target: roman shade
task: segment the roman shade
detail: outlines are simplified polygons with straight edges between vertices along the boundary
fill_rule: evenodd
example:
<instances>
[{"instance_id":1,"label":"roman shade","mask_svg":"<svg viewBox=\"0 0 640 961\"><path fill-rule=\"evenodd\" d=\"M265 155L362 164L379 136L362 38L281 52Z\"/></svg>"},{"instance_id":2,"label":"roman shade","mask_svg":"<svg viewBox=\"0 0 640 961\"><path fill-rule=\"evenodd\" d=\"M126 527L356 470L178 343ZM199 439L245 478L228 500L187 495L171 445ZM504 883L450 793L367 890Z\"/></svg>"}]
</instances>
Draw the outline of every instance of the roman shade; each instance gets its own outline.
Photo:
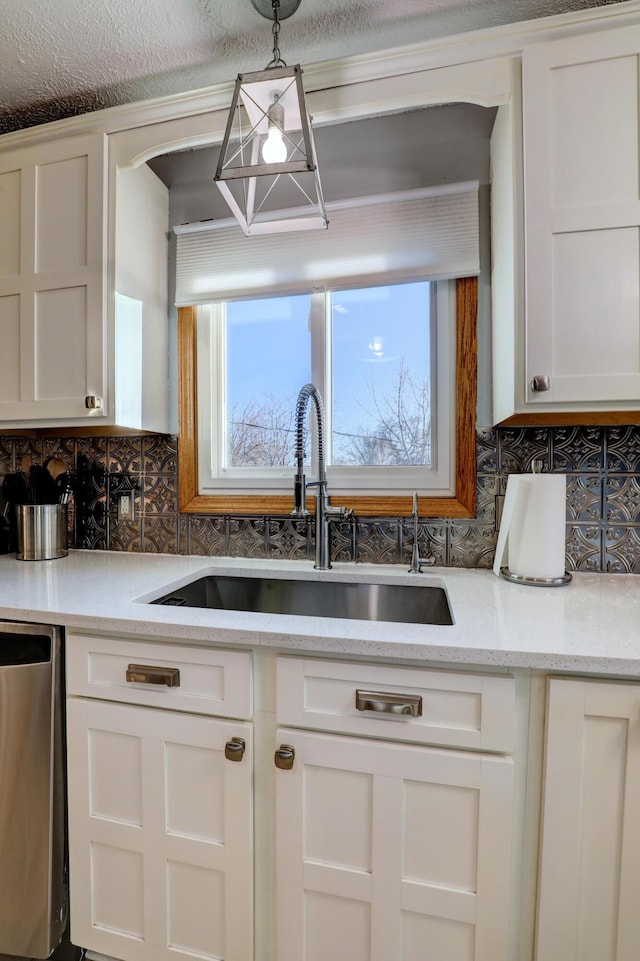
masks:
<instances>
[{"instance_id":1,"label":"roman shade","mask_svg":"<svg viewBox=\"0 0 640 961\"><path fill-rule=\"evenodd\" d=\"M393 283L417 279L442 279L479 274L479 234L478 183L466 183L366 198L327 206L330 224L327 231L309 231L246 237L232 220L176 226L176 306L181 306L347 287L352 285Z\"/></svg>"}]
</instances>

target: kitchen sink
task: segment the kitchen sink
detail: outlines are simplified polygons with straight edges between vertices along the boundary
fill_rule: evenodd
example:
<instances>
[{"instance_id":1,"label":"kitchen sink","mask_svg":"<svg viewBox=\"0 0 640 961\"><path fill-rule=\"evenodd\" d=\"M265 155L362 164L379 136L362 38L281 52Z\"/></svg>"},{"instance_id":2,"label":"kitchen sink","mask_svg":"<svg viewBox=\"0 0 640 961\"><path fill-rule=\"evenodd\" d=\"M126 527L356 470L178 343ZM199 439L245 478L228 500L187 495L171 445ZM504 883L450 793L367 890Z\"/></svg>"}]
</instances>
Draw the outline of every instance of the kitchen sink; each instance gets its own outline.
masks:
<instances>
[{"instance_id":1,"label":"kitchen sink","mask_svg":"<svg viewBox=\"0 0 640 961\"><path fill-rule=\"evenodd\" d=\"M199 578L151 602L155 604L277 614L285 614L408 623L451 625L453 621L445 589L438 586L417 584L411 585L294 579L224 575L208 575Z\"/></svg>"}]
</instances>

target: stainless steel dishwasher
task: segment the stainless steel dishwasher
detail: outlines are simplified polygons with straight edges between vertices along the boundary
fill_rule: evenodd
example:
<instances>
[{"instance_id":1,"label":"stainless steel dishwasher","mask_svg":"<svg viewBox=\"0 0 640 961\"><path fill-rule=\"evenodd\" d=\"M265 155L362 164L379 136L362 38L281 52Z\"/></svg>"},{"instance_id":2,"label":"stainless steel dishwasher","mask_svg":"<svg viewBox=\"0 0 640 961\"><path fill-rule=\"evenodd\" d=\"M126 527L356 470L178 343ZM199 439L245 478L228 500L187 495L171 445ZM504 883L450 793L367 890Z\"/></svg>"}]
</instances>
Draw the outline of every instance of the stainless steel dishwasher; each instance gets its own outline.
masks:
<instances>
[{"instance_id":1,"label":"stainless steel dishwasher","mask_svg":"<svg viewBox=\"0 0 640 961\"><path fill-rule=\"evenodd\" d=\"M61 939L67 920L65 848L64 776L61 683L61 632L58 628L29 624L0 621L0 954L29 958L47 958Z\"/></svg>"}]
</instances>

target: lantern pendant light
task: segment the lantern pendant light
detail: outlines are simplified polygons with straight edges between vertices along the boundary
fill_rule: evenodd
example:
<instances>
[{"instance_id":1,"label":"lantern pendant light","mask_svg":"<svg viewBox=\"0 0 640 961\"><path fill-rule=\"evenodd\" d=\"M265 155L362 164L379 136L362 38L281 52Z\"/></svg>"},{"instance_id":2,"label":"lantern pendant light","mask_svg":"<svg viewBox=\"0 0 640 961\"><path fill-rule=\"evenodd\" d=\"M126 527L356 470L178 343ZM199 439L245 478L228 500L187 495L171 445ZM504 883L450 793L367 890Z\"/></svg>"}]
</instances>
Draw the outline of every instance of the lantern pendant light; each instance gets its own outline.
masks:
<instances>
[{"instance_id":1,"label":"lantern pendant light","mask_svg":"<svg viewBox=\"0 0 640 961\"><path fill-rule=\"evenodd\" d=\"M280 57L279 42L280 21L295 12L301 0L252 0L253 5L261 15L273 21L273 58L262 71L238 74L214 180L235 217L247 236L298 230L326 228L328 224L316 158L311 122L307 112L300 65L288 66Z\"/></svg>"}]
</instances>

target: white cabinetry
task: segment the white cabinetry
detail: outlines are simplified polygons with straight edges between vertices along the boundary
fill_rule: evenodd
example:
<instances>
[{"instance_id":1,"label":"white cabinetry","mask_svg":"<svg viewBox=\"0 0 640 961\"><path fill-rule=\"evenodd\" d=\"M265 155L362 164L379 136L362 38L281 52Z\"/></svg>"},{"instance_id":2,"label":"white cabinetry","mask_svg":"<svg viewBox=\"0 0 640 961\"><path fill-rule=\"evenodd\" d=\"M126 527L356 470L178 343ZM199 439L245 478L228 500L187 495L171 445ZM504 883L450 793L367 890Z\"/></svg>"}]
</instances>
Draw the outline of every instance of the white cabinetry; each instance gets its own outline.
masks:
<instances>
[{"instance_id":1,"label":"white cabinetry","mask_svg":"<svg viewBox=\"0 0 640 961\"><path fill-rule=\"evenodd\" d=\"M108 270L108 286L115 291L115 301L109 302L106 320L108 329L114 331L112 362L109 373L109 384L112 400L108 414L116 425L161 432L169 431L168 399L169 355L168 330L168 190L146 164L113 171L110 176L115 177L115 189L111 189L110 214L115 228L110 232L109 243L115 267L115 278Z\"/></svg>"},{"instance_id":2,"label":"white cabinetry","mask_svg":"<svg viewBox=\"0 0 640 961\"><path fill-rule=\"evenodd\" d=\"M0 153L0 330L3 338L0 354L0 422L45 418L51 420L85 419L92 414L85 398L105 396L104 368L105 352L103 321L105 310L105 283L106 137L101 133Z\"/></svg>"},{"instance_id":3,"label":"white cabinetry","mask_svg":"<svg viewBox=\"0 0 640 961\"><path fill-rule=\"evenodd\" d=\"M277 961L387 961L420 961L426 956L454 961L507 961L514 767L511 758L423 744L478 748L485 740L496 752L513 750L514 688L512 679L281 657L278 663L278 757L286 769L277 770ZM293 730L286 725L343 731L344 735ZM421 716L406 714L413 704Z\"/></svg>"},{"instance_id":4,"label":"white cabinetry","mask_svg":"<svg viewBox=\"0 0 640 961\"><path fill-rule=\"evenodd\" d=\"M145 165L115 175L108 205L107 137L101 132L0 151L0 399L0 427L97 425L161 431L168 429L167 241L168 191Z\"/></svg>"},{"instance_id":5,"label":"white cabinetry","mask_svg":"<svg viewBox=\"0 0 640 961\"><path fill-rule=\"evenodd\" d=\"M526 297L524 382L521 386L523 410L637 409L640 405L640 166L639 110L640 26L628 27L526 47L523 56L523 100L526 248Z\"/></svg>"},{"instance_id":6,"label":"white cabinetry","mask_svg":"<svg viewBox=\"0 0 640 961\"><path fill-rule=\"evenodd\" d=\"M251 961L253 954L252 725L238 719L252 716L250 654L67 634L67 687L69 847L72 942L91 951L129 961L166 961L170 958L217 958L226 961ZM180 686L164 686L160 681L174 676L179 671ZM209 717L214 712L231 719Z\"/></svg>"},{"instance_id":7,"label":"white cabinetry","mask_svg":"<svg viewBox=\"0 0 640 961\"><path fill-rule=\"evenodd\" d=\"M559 678L550 680L549 689L536 959L540 961L636 961L640 939L640 913L637 908L640 880L640 684Z\"/></svg>"}]
</instances>

